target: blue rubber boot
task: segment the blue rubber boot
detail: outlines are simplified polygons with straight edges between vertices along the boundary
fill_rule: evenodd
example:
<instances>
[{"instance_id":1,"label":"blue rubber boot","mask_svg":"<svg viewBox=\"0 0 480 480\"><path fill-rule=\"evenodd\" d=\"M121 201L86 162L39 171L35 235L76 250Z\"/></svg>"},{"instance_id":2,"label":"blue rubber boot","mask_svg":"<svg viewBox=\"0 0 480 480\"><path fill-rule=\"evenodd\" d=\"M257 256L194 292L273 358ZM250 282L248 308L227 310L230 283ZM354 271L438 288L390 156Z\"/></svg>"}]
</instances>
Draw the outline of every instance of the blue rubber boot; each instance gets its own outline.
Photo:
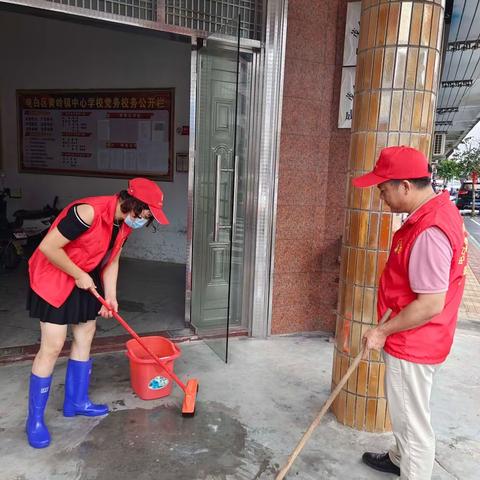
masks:
<instances>
[{"instance_id":1,"label":"blue rubber boot","mask_svg":"<svg viewBox=\"0 0 480 480\"><path fill-rule=\"evenodd\" d=\"M50 434L44 422L44 412L48 401L52 377L38 377L32 373L30 377L28 415L26 425L26 431L29 444L35 448L46 448L50 443Z\"/></svg>"},{"instance_id":2,"label":"blue rubber boot","mask_svg":"<svg viewBox=\"0 0 480 480\"><path fill-rule=\"evenodd\" d=\"M107 405L97 404L93 404L88 397L88 393L92 364L92 360L86 361L78 361L70 359L68 361L65 384L65 396L64 400L63 413L65 417L72 417L77 415L90 416L98 416L107 414L109 410Z\"/></svg>"}]
</instances>

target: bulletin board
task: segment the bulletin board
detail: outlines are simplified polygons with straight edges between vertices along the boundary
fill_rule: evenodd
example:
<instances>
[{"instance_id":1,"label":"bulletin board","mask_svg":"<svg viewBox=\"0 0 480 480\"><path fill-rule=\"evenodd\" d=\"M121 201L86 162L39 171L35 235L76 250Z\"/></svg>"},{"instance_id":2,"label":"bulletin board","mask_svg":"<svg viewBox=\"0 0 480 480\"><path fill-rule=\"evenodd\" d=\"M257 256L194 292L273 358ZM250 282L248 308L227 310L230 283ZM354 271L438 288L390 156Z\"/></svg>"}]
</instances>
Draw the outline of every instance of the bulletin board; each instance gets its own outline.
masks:
<instances>
[{"instance_id":1,"label":"bulletin board","mask_svg":"<svg viewBox=\"0 0 480 480\"><path fill-rule=\"evenodd\" d=\"M173 143L174 89L156 89L152 90L17 90L18 139L19 147L19 170L23 172L118 178L138 176L173 182Z\"/></svg>"}]
</instances>

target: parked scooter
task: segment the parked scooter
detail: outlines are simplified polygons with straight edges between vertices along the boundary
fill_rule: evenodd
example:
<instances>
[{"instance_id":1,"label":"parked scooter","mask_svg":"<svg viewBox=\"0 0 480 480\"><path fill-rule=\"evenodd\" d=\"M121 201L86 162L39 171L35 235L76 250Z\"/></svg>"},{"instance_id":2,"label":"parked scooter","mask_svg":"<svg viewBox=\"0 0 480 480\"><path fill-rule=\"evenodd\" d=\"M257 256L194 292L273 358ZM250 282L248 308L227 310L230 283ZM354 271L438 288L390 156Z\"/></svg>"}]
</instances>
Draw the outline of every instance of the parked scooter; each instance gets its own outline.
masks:
<instances>
[{"instance_id":1,"label":"parked scooter","mask_svg":"<svg viewBox=\"0 0 480 480\"><path fill-rule=\"evenodd\" d=\"M60 211L57 207L58 197L55 198L52 206L46 205L42 210L19 210L13 213L14 221L9 223L7 216L7 198L14 198L9 188L3 188L0 192L0 270L10 270L16 268L20 262L21 258L29 258L46 234L52 223Z\"/></svg>"},{"instance_id":2,"label":"parked scooter","mask_svg":"<svg viewBox=\"0 0 480 480\"><path fill-rule=\"evenodd\" d=\"M8 222L7 215L7 204L6 197L11 198L10 190L4 187L0 192L0 271L12 269L16 267L19 263L21 258L22 246L26 241L26 235L20 231L15 231L12 223Z\"/></svg>"},{"instance_id":3,"label":"parked scooter","mask_svg":"<svg viewBox=\"0 0 480 480\"><path fill-rule=\"evenodd\" d=\"M27 210L23 209L15 211L13 214L14 218L14 226L16 230L21 230L26 236L27 242L23 247L23 251L26 257L29 258L45 236L53 222L60 212L61 211L57 208L58 200L58 196L55 196L52 205L47 204L40 210Z\"/></svg>"}]
</instances>

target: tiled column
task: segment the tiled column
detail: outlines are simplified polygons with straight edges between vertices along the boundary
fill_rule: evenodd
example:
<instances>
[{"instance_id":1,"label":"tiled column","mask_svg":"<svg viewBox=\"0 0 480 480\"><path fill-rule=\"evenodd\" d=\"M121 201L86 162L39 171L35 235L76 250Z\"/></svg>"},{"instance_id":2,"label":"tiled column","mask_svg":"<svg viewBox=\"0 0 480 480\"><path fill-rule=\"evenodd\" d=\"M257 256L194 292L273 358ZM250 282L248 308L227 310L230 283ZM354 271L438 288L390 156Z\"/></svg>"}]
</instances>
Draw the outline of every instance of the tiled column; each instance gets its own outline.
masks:
<instances>
[{"instance_id":1,"label":"tiled column","mask_svg":"<svg viewBox=\"0 0 480 480\"><path fill-rule=\"evenodd\" d=\"M377 323L376 296L378 282L387 258L392 232L396 227L397 219L380 200L378 188L356 189L351 184L351 178L372 170L381 148L394 145L411 145L429 155L433 127L444 13L444 0L430 1L403 1L363 0L357 64L349 170L348 198L342 250L342 259L332 383L334 388L360 349L362 334ZM362 361L331 408L340 422L360 430L380 432L390 429L384 390L384 365L378 352L371 352L368 361Z\"/></svg>"}]
</instances>

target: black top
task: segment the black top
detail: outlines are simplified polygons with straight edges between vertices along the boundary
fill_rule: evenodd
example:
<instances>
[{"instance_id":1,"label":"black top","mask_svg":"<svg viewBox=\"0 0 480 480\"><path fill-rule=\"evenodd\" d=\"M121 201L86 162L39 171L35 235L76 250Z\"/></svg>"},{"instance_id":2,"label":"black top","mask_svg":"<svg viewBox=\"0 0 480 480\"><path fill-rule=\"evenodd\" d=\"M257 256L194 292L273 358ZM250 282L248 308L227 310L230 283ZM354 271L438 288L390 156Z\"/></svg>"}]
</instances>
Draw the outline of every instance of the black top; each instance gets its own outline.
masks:
<instances>
[{"instance_id":1,"label":"black top","mask_svg":"<svg viewBox=\"0 0 480 480\"><path fill-rule=\"evenodd\" d=\"M66 238L71 241L76 239L90 228L90 225L83 221L77 211L77 207L82 204L76 204L69 209L66 216L61 220L57 226L60 233ZM119 231L120 225L114 222L113 227L112 234L107 254L108 254L114 244Z\"/></svg>"}]
</instances>

